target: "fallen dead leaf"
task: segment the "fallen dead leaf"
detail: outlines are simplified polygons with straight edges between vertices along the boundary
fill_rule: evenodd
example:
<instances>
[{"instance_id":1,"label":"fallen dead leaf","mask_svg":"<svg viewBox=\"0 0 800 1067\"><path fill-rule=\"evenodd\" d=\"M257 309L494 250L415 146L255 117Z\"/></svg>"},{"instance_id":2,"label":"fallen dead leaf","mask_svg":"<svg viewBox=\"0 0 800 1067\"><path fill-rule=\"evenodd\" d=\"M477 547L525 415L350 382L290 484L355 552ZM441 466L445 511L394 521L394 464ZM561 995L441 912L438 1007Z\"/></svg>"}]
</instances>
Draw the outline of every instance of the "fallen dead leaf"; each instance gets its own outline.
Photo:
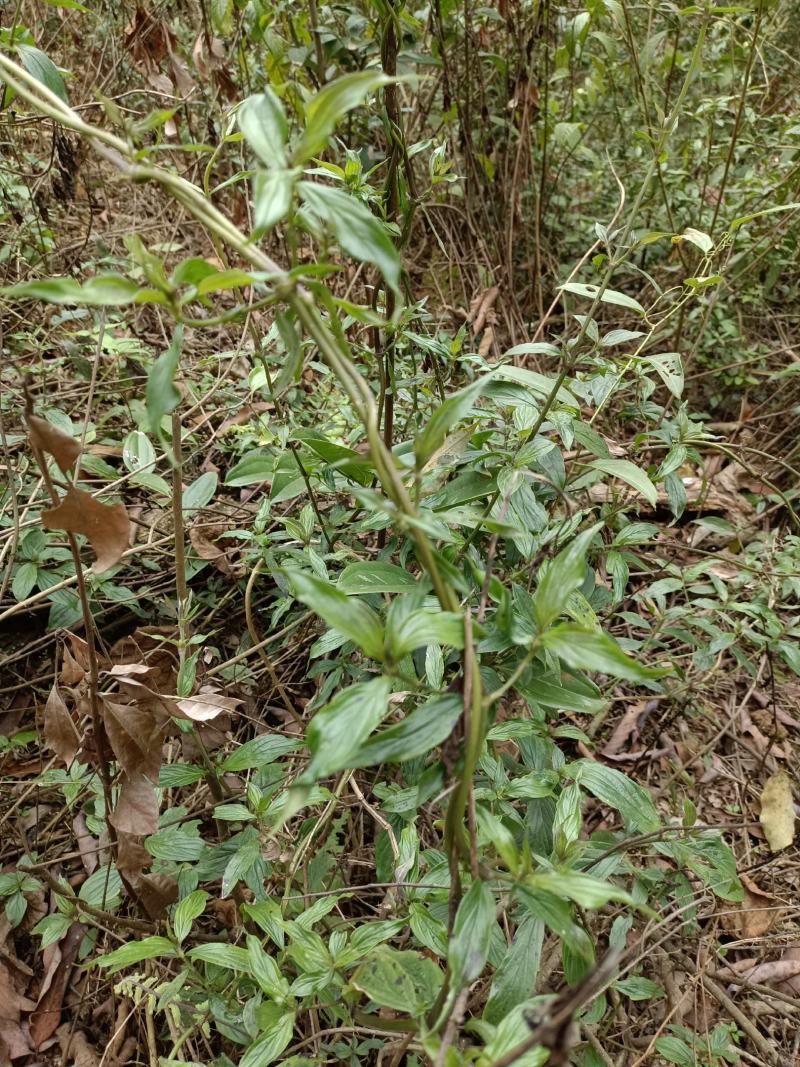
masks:
<instances>
[{"instance_id":1,"label":"fallen dead leaf","mask_svg":"<svg viewBox=\"0 0 800 1067\"><path fill-rule=\"evenodd\" d=\"M760 964L744 972L740 972L740 976L749 982L761 984L767 984L774 981L786 981L800 975L800 959L783 959Z\"/></svg>"},{"instance_id":2,"label":"fallen dead leaf","mask_svg":"<svg viewBox=\"0 0 800 1067\"><path fill-rule=\"evenodd\" d=\"M66 475L81 454L81 447L78 441L71 436L64 433L47 420L35 415L30 415L27 419L31 444L36 449L47 453L52 456L63 473Z\"/></svg>"},{"instance_id":3,"label":"fallen dead leaf","mask_svg":"<svg viewBox=\"0 0 800 1067\"><path fill-rule=\"evenodd\" d=\"M62 1004L73 964L77 956L78 949L86 931L85 927L78 923L73 923L59 944L60 956L56 967L48 975L49 980L30 1018L30 1036L35 1049L39 1049L44 1042L55 1033L60 1023Z\"/></svg>"},{"instance_id":4,"label":"fallen dead leaf","mask_svg":"<svg viewBox=\"0 0 800 1067\"><path fill-rule=\"evenodd\" d=\"M779 771L768 779L761 794L761 807L760 822L766 836L770 851L777 852L791 845L795 835L795 815L790 776L785 771Z\"/></svg>"},{"instance_id":5,"label":"fallen dead leaf","mask_svg":"<svg viewBox=\"0 0 800 1067\"><path fill-rule=\"evenodd\" d=\"M638 735L637 725L645 709L645 702L635 702L628 707L601 752L603 756L616 756L629 740L635 740Z\"/></svg>"},{"instance_id":6,"label":"fallen dead leaf","mask_svg":"<svg viewBox=\"0 0 800 1067\"><path fill-rule=\"evenodd\" d=\"M206 722L215 718L221 713L234 711L238 705L242 703L242 699L228 697L209 686L203 686L195 696L178 701L176 706L181 715L196 722Z\"/></svg>"},{"instance_id":7,"label":"fallen dead leaf","mask_svg":"<svg viewBox=\"0 0 800 1067\"><path fill-rule=\"evenodd\" d=\"M168 908L178 897L178 886L176 881L167 875L159 874L142 874L135 881L136 892L150 918L154 920L164 918Z\"/></svg>"},{"instance_id":8,"label":"fallen dead leaf","mask_svg":"<svg viewBox=\"0 0 800 1067\"><path fill-rule=\"evenodd\" d=\"M84 1032L80 1030L74 1030L71 1023L67 1022L58 1027L56 1033L62 1053L62 1064L72 1064L72 1067L99 1067L100 1057L90 1044Z\"/></svg>"},{"instance_id":9,"label":"fallen dead leaf","mask_svg":"<svg viewBox=\"0 0 800 1067\"><path fill-rule=\"evenodd\" d=\"M153 780L157 779L162 756L161 732L152 714L132 704L120 704L103 697L102 702L104 724L109 741L120 767L129 776L144 774Z\"/></svg>"},{"instance_id":10,"label":"fallen dead leaf","mask_svg":"<svg viewBox=\"0 0 800 1067\"><path fill-rule=\"evenodd\" d=\"M123 774L121 788L111 820L118 831L140 837L157 832L159 823L159 809L154 787L142 774L131 776Z\"/></svg>"},{"instance_id":11,"label":"fallen dead leaf","mask_svg":"<svg viewBox=\"0 0 800 1067\"><path fill-rule=\"evenodd\" d=\"M42 525L48 529L58 529L87 537L96 556L92 569L94 573L103 573L119 561L127 548L131 530L131 524L123 504L107 505L97 500L87 492L73 487L69 489L59 505L42 513Z\"/></svg>"},{"instance_id":12,"label":"fallen dead leaf","mask_svg":"<svg viewBox=\"0 0 800 1067\"><path fill-rule=\"evenodd\" d=\"M760 889L750 877L742 873L739 877L744 889L744 897L737 908L723 912L721 922L724 929L744 939L752 939L761 937L773 927L783 913L783 909L775 906L776 897Z\"/></svg>"},{"instance_id":13,"label":"fallen dead leaf","mask_svg":"<svg viewBox=\"0 0 800 1067\"><path fill-rule=\"evenodd\" d=\"M27 1030L21 1024L21 1012L35 1009L35 1002L20 994L15 985L11 975L4 965L0 962L0 1063L4 1057L7 1062L29 1055L33 1050Z\"/></svg>"},{"instance_id":14,"label":"fallen dead leaf","mask_svg":"<svg viewBox=\"0 0 800 1067\"><path fill-rule=\"evenodd\" d=\"M153 858L141 843L143 839L140 835L133 833L118 832L116 866L121 873L132 879L139 875L144 869L152 864Z\"/></svg>"},{"instance_id":15,"label":"fallen dead leaf","mask_svg":"<svg viewBox=\"0 0 800 1067\"><path fill-rule=\"evenodd\" d=\"M64 763L68 765L72 763L80 747L80 739L76 728L66 704L61 696L58 687L54 684L48 697L44 710L44 736L48 745Z\"/></svg>"},{"instance_id":16,"label":"fallen dead leaf","mask_svg":"<svg viewBox=\"0 0 800 1067\"><path fill-rule=\"evenodd\" d=\"M81 666L72 654L66 644L63 649L62 662L62 666L59 676L59 682L63 685L70 686L74 686L80 683L84 678L86 673L85 669Z\"/></svg>"},{"instance_id":17,"label":"fallen dead leaf","mask_svg":"<svg viewBox=\"0 0 800 1067\"><path fill-rule=\"evenodd\" d=\"M72 826L81 859L87 874L91 875L97 868L99 864L98 855L98 841L89 831L85 814L81 812L73 818Z\"/></svg>"}]
</instances>

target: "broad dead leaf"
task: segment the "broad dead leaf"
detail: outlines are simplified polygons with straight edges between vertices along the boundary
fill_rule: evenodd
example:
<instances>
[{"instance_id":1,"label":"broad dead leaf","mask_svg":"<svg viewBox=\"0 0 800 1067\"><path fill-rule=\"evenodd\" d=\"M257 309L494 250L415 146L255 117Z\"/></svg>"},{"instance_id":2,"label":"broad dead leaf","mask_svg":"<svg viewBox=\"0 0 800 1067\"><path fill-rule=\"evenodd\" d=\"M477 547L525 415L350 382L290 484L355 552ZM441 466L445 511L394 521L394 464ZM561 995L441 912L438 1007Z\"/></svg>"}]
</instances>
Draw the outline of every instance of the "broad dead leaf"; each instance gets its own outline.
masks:
<instances>
[{"instance_id":1,"label":"broad dead leaf","mask_svg":"<svg viewBox=\"0 0 800 1067\"><path fill-rule=\"evenodd\" d=\"M776 852L791 846L795 835L795 815L790 776L785 771L779 771L768 778L761 795L761 807L760 822L763 828L771 851Z\"/></svg>"},{"instance_id":2,"label":"broad dead leaf","mask_svg":"<svg viewBox=\"0 0 800 1067\"><path fill-rule=\"evenodd\" d=\"M601 751L602 756L616 756L630 739L634 739L638 734L637 725L645 709L645 702L635 702L630 705L615 728L609 740Z\"/></svg>"},{"instance_id":3,"label":"broad dead leaf","mask_svg":"<svg viewBox=\"0 0 800 1067\"><path fill-rule=\"evenodd\" d=\"M765 984L774 981L785 982L800 975L800 959L790 959L784 958L758 965L744 972L740 972L741 977L752 983Z\"/></svg>"},{"instance_id":4,"label":"broad dead leaf","mask_svg":"<svg viewBox=\"0 0 800 1067\"><path fill-rule=\"evenodd\" d=\"M178 897L178 886L176 881L167 875L159 874L142 874L135 881L136 891L149 917L154 920L164 918L168 908Z\"/></svg>"},{"instance_id":5,"label":"broad dead leaf","mask_svg":"<svg viewBox=\"0 0 800 1067\"><path fill-rule=\"evenodd\" d=\"M157 832L159 824L159 809L154 787L149 780L140 774L130 776L123 774L120 792L111 820L118 831L140 837Z\"/></svg>"},{"instance_id":6,"label":"broad dead leaf","mask_svg":"<svg viewBox=\"0 0 800 1067\"><path fill-rule=\"evenodd\" d=\"M68 765L72 763L80 747L80 739L78 733L69 711L55 683L44 707L44 736L48 745L64 763Z\"/></svg>"},{"instance_id":7,"label":"broad dead leaf","mask_svg":"<svg viewBox=\"0 0 800 1067\"><path fill-rule=\"evenodd\" d=\"M104 698L102 702L104 724L109 741L120 767L129 776L144 774L155 781L161 762L161 740L160 731L151 713L131 704L119 704Z\"/></svg>"},{"instance_id":8,"label":"broad dead leaf","mask_svg":"<svg viewBox=\"0 0 800 1067\"><path fill-rule=\"evenodd\" d=\"M54 1034L61 1021L61 1008L71 971L76 958L80 944L86 932L86 928L78 923L73 923L59 944L60 958L47 986L40 998L30 1019L30 1034L33 1045L37 1050L50 1037Z\"/></svg>"},{"instance_id":9,"label":"broad dead leaf","mask_svg":"<svg viewBox=\"0 0 800 1067\"><path fill-rule=\"evenodd\" d=\"M775 905L776 897L762 890L745 873L739 876L744 889L744 897L738 907L722 912L721 921L724 929L744 939L752 939L761 937L771 929L783 913L783 909Z\"/></svg>"},{"instance_id":10,"label":"broad dead leaf","mask_svg":"<svg viewBox=\"0 0 800 1067\"><path fill-rule=\"evenodd\" d=\"M96 573L103 573L119 561L128 546L131 530L131 524L123 504L110 505L104 504L82 490L73 487L69 489L59 505L42 513L42 524L49 529L58 529L87 536L96 557L91 569Z\"/></svg>"},{"instance_id":11,"label":"broad dead leaf","mask_svg":"<svg viewBox=\"0 0 800 1067\"><path fill-rule=\"evenodd\" d=\"M66 644L63 649L62 667L59 676L59 681L62 685L71 686L78 685L84 678L86 674L85 670L78 662L72 654Z\"/></svg>"},{"instance_id":12,"label":"broad dead leaf","mask_svg":"<svg viewBox=\"0 0 800 1067\"><path fill-rule=\"evenodd\" d=\"M81 812L73 818L72 826L81 859L87 874L91 875L97 868L99 864L98 853L98 840L89 832L86 816Z\"/></svg>"},{"instance_id":13,"label":"broad dead leaf","mask_svg":"<svg viewBox=\"0 0 800 1067\"><path fill-rule=\"evenodd\" d=\"M101 1058L89 1042L84 1032L80 1030L75 1030L72 1023L67 1022L58 1027L56 1032L62 1055L62 1064L70 1064L74 1067L99 1067Z\"/></svg>"},{"instance_id":14,"label":"broad dead leaf","mask_svg":"<svg viewBox=\"0 0 800 1067\"><path fill-rule=\"evenodd\" d=\"M28 1034L20 1025L21 1012L34 1010L35 1002L20 994L9 970L0 961L0 1062L5 1058L7 1062L27 1056L33 1051Z\"/></svg>"},{"instance_id":15,"label":"broad dead leaf","mask_svg":"<svg viewBox=\"0 0 800 1067\"><path fill-rule=\"evenodd\" d=\"M223 712L234 711L242 701L238 698L228 697L209 686L203 686L197 694L192 697L178 701L176 707L181 714L177 717L185 717L196 722L206 722L215 718Z\"/></svg>"},{"instance_id":16,"label":"broad dead leaf","mask_svg":"<svg viewBox=\"0 0 800 1067\"><path fill-rule=\"evenodd\" d=\"M63 473L67 474L81 454L81 448L79 442L74 438L58 429L46 419L32 414L27 420L28 424L30 441L34 448L47 453L52 456Z\"/></svg>"},{"instance_id":17,"label":"broad dead leaf","mask_svg":"<svg viewBox=\"0 0 800 1067\"><path fill-rule=\"evenodd\" d=\"M123 832L118 832L117 851L117 868L123 874L132 879L139 875L143 869L150 866L154 859L142 844L142 837L137 834L131 834Z\"/></svg>"}]
</instances>

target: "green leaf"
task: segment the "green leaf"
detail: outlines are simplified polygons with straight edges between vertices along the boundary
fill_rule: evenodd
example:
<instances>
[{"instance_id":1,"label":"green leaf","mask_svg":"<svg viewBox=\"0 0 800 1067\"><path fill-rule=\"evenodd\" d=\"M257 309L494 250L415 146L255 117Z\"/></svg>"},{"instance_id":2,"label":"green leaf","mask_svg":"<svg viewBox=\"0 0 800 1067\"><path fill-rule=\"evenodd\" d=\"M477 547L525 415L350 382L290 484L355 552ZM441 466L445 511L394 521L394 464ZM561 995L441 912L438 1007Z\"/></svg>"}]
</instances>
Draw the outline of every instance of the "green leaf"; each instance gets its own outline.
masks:
<instances>
[{"instance_id":1,"label":"green leaf","mask_svg":"<svg viewBox=\"0 0 800 1067\"><path fill-rule=\"evenodd\" d=\"M541 645L554 653L568 666L576 670L597 671L634 681L646 681L658 678L670 673L671 668L648 668L628 656L611 637L600 631L583 629L571 624L561 624L541 635Z\"/></svg>"},{"instance_id":2,"label":"green leaf","mask_svg":"<svg viewBox=\"0 0 800 1067\"><path fill-rule=\"evenodd\" d=\"M392 564L376 561L374 562L358 562L348 565L342 572L337 582L337 589L349 595L375 593L400 593L419 588L418 579L403 568Z\"/></svg>"},{"instance_id":3,"label":"green leaf","mask_svg":"<svg viewBox=\"0 0 800 1067\"><path fill-rule=\"evenodd\" d=\"M228 473L225 479L225 486L238 487L261 483L272 479L274 472L274 457L263 453L251 453L238 462Z\"/></svg>"},{"instance_id":4,"label":"green leaf","mask_svg":"<svg viewBox=\"0 0 800 1067\"><path fill-rule=\"evenodd\" d=\"M146 408L151 432L161 437L162 431L161 423L164 416L172 412L180 402L181 394L175 385L173 380L178 367L183 338L183 325L177 325L173 333L172 341L169 347L153 364L148 375L146 391Z\"/></svg>"},{"instance_id":5,"label":"green leaf","mask_svg":"<svg viewBox=\"0 0 800 1067\"><path fill-rule=\"evenodd\" d=\"M99 957L95 962L100 966L108 969L111 973L145 960L164 956L173 958L176 954L176 948L167 938L158 936L150 936L138 941L133 941L105 955Z\"/></svg>"},{"instance_id":6,"label":"green leaf","mask_svg":"<svg viewBox=\"0 0 800 1067\"><path fill-rule=\"evenodd\" d=\"M645 310L639 302L623 293L610 289L605 289L600 297L601 302L623 307L645 315ZM601 292L600 287L596 285L570 282L560 286L562 290L594 300Z\"/></svg>"},{"instance_id":7,"label":"green leaf","mask_svg":"<svg viewBox=\"0 0 800 1067\"><path fill-rule=\"evenodd\" d=\"M11 928L14 929L23 921L28 906L28 902L25 896L22 892L17 892L6 898L5 909L5 914Z\"/></svg>"},{"instance_id":8,"label":"green leaf","mask_svg":"<svg viewBox=\"0 0 800 1067\"><path fill-rule=\"evenodd\" d=\"M25 70L52 92L56 94L65 104L69 103L66 87L62 76L58 69L50 58L38 48L25 44L17 44L16 48Z\"/></svg>"},{"instance_id":9,"label":"green leaf","mask_svg":"<svg viewBox=\"0 0 800 1067\"><path fill-rule=\"evenodd\" d=\"M238 124L248 143L261 161L271 168L284 166L286 159L285 147L288 134L288 126L284 109L281 101L268 86L262 93L250 96L243 101L237 112Z\"/></svg>"},{"instance_id":10,"label":"green leaf","mask_svg":"<svg viewBox=\"0 0 800 1067\"><path fill-rule=\"evenodd\" d=\"M156 455L154 448L146 435L140 431L136 430L130 432L123 443L123 462L126 468L133 473L147 471L151 469L155 463Z\"/></svg>"},{"instance_id":11,"label":"green leaf","mask_svg":"<svg viewBox=\"0 0 800 1067\"><path fill-rule=\"evenodd\" d=\"M390 629L389 642L395 661L399 661L404 656L415 649L434 643L460 649L464 647L464 618L460 613L439 611L438 613L422 610L409 613Z\"/></svg>"},{"instance_id":12,"label":"green leaf","mask_svg":"<svg viewBox=\"0 0 800 1067\"><path fill-rule=\"evenodd\" d=\"M631 905L633 901L630 894L609 882L577 872L545 871L529 875L526 881L531 888L547 891L559 897L571 900L583 909L598 908L612 900L618 901Z\"/></svg>"},{"instance_id":13,"label":"green leaf","mask_svg":"<svg viewBox=\"0 0 800 1067\"><path fill-rule=\"evenodd\" d=\"M198 960L231 970L247 974L250 973L250 962L247 950L237 946L220 943L209 943L192 948L187 954L191 959Z\"/></svg>"},{"instance_id":14,"label":"green leaf","mask_svg":"<svg viewBox=\"0 0 800 1067\"><path fill-rule=\"evenodd\" d=\"M688 241L698 247L702 252L707 254L713 249L714 245L713 239L707 234L689 226L680 237Z\"/></svg>"},{"instance_id":15,"label":"green leaf","mask_svg":"<svg viewBox=\"0 0 800 1067\"><path fill-rule=\"evenodd\" d=\"M544 924L541 919L528 915L520 923L512 941L493 977L490 995L483 1016L487 1022L497 1024L515 1007L530 997L533 992L540 962L544 933Z\"/></svg>"},{"instance_id":16,"label":"green leaf","mask_svg":"<svg viewBox=\"0 0 800 1067\"><path fill-rule=\"evenodd\" d=\"M369 657L379 661L383 659L384 649L384 628L379 616L369 607L360 601L352 599L328 582L303 572L292 571L287 574L298 600L307 605L339 633L358 644Z\"/></svg>"},{"instance_id":17,"label":"green leaf","mask_svg":"<svg viewBox=\"0 0 800 1067\"><path fill-rule=\"evenodd\" d=\"M301 166L322 150L326 145L337 124L346 113L359 105L378 88L389 83L393 80L377 70L369 70L346 75L329 83L305 104L306 129L293 154L293 162Z\"/></svg>"},{"instance_id":18,"label":"green leaf","mask_svg":"<svg viewBox=\"0 0 800 1067\"><path fill-rule=\"evenodd\" d=\"M255 922L258 927L264 931L279 948L283 948L285 941L285 931L283 925L283 918L280 906L275 900L268 899L252 904L241 904L241 909L245 916Z\"/></svg>"},{"instance_id":19,"label":"green leaf","mask_svg":"<svg viewBox=\"0 0 800 1067\"><path fill-rule=\"evenodd\" d=\"M581 786L604 803L618 811L626 824L643 833L656 832L660 827L660 818L648 792L623 773L592 760L584 759L569 765L569 772Z\"/></svg>"},{"instance_id":20,"label":"green leaf","mask_svg":"<svg viewBox=\"0 0 800 1067\"><path fill-rule=\"evenodd\" d=\"M495 925L495 905L493 895L480 879L475 879L459 903L449 947L448 959L454 990L459 990L479 977L486 963Z\"/></svg>"},{"instance_id":21,"label":"green leaf","mask_svg":"<svg viewBox=\"0 0 800 1067\"><path fill-rule=\"evenodd\" d=\"M544 629L563 612L572 592L583 583L585 572L585 557L591 542L603 525L602 521L582 532L563 550L551 562L540 579L533 603L539 628Z\"/></svg>"},{"instance_id":22,"label":"green leaf","mask_svg":"<svg viewBox=\"0 0 800 1067\"><path fill-rule=\"evenodd\" d=\"M691 1048L682 1039L668 1035L659 1037L655 1042L655 1048L664 1059L681 1067L696 1067L697 1060Z\"/></svg>"},{"instance_id":23,"label":"green leaf","mask_svg":"<svg viewBox=\"0 0 800 1067\"><path fill-rule=\"evenodd\" d=\"M203 913L209 894L202 890L195 890L176 905L172 917L172 928L179 944L190 934L193 921Z\"/></svg>"},{"instance_id":24,"label":"green leaf","mask_svg":"<svg viewBox=\"0 0 800 1067\"><path fill-rule=\"evenodd\" d=\"M621 459L608 459L602 458L591 461L588 466L593 469L601 471L628 484L648 500L653 508L657 503L657 492L656 488L646 473L630 461Z\"/></svg>"},{"instance_id":25,"label":"green leaf","mask_svg":"<svg viewBox=\"0 0 800 1067\"><path fill-rule=\"evenodd\" d=\"M342 250L355 259L372 263L380 269L389 285L395 289L399 288L400 272L400 261L398 253L382 222L375 216L362 203L343 191L316 183L301 181L298 186L304 203L320 220L330 226Z\"/></svg>"},{"instance_id":26,"label":"green leaf","mask_svg":"<svg viewBox=\"0 0 800 1067\"><path fill-rule=\"evenodd\" d=\"M314 716L308 728L306 738L313 757L299 781L304 784L333 774L348 767L363 743L386 716L391 685L390 679L380 676L368 682L351 685L340 692Z\"/></svg>"},{"instance_id":27,"label":"green leaf","mask_svg":"<svg viewBox=\"0 0 800 1067\"><path fill-rule=\"evenodd\" d=\"M184 491L182 497L182 508L184 513L191 512L204 507L211 501L217 489L218 477L215 471L209 471L202 474L190 485Z\"/></svg>"},{"instance_id":28,"label":"green leaf","mask_svg":"<svg viewBox=\"0 0 800 1067\"><path fill-rule=\"evenodd\" d=\"M12 593L18 602L23 600L29 596L37 582L38 572L38 568L36 564L31 562L25 562L18 567L15 572L12 584Z\"/></svg>"},{"instance_id":29,"label":"green leaf","mask_svg":"<svg viewBox=\"0 0 800 1067\"><path fill-rule=\"evenodd\" d=\"M612 987L633 1001L641 1001L665 996L662 988L654 982L642 976L632 975L626 978L615 981Z\"/></svg>"},{"instance_id":30,"label":"green leaf","mask_svg":"<svg viewBox=\"0 0 800 1067\"><path fill-rule=\"evenodd\" d=\"M223 761L221 769L227 772L235 772L263 767L275 761L298 748L299 742L293 739L270 733L265 733L243 744Z\"/></svg>"},{"instance_id":31,"label":"green leaf","mask_svg":"<svg viewBox=\"0 0 800 1067\"><path fill-rule=\"evenodd\" d=\"M684 374L681 356L679 352L666 352L645 356L644 362L650 364L661 378L668 390L678 399L682 395L684 387Z\"/></svg>"},{"instance_id":32,"label":"green leaf","mask_svg":"<svg viewBox=\"0 0 800 1067\"><path fill-rule=\"evenodd\" d=\"M121 901L123 885L115 866L101 866L90 875L82 885L79 892L79 898L94 907L112 911Z\"/></svg>"},{"instance_id":33,"label":"green leaf","mask_svg":"<svg viewBox=\"0 0 800 1067\"><path fill-rule=\"evenodd\" d=\"M44 917L33 927L32 932L41 937L40 949L43 950L50 945L60 941L74 921L74 915L59 912L55 912Z\"/></svg>"},{"instance_id":34,"label":"green leaf","mask_svg":"<svg viewBox=\"0 0 800 1067\"><path fill-rule=\"evenodd\" d=\"M495 377L511 381L523 386L529 390L540 399L545 399L549 396L556 384L557 379L525 368L506 365L493 370ZM564 385L560 385L556 391L556 399L562 404L579 409L581 405L576 398Z\"/></svg>"},{"instance_id":35,"label":"green leaf","mask_svg":"<svg viewBox=\"0 0 800 1067\"><path fill-rule=\"evenodd\" d=\"M294 1028L295 1014L292 1010L284 1014L266 1030L259 1037L245 1052L240 1061L238 1067L266 1067L277 1059L285 1049L291 1040Z\"/></svg>"},{"instance_id":36,"label":"green leaf","mask_svg":"<svg viewBox=\"0 0 800 1067\"><path fill-rule=\"evenodd\" d=\"M506 351L503 356L510 357L519 355L536 354L550 355L556 357L560 356L560 350L556 345L546 342L529 342L516 345Z\"/></svg>"},{"instance_id":37,"label":"green leaf","mask_svg":"<svg viewBox=\"0 0 800 1067\"><path fill-rule=\"evenodd\" d=\"M447 737L451 734L463 710L461 697L456 694L448 694L431 699L400 722L379 733L365 742L353 758L351 767L364 767L386 762L403 762L429 753Z\"/></svg>"},{"instance_id":38,"label":"green leaf","mask_svg":"<svg viewBox=\"0 0 800 1067\"><path fill-rule=\"evenodd\" d=\"M289 984L281 973L274 959L266 953L259 939L253 935L248 935L246 940L251 972L261 988L270 998L278 1000L285 996L289 989Z\"/></svg>"},{"instance_id":39,"label":"green leaf","mask_svg":"<svg viewBox=\"0 0 800 1067\"><path fill-rule=\"evenodd\" d=\"M253 185L254 226L257 232L266 232L289 215L295 184L301 171L297 169L274 169L256 172Z\"/></svg>"},{"instance_id":40,"label":"green leaf","mask_svg":"<svg viewBox=\"0 0 800 1067\"><path fill-rule=\"evenodd\" d=\"M135 282L119 274L110 273L90 279L82 285L76 280L69 278L56 278L31 281L0 289L0 293L15 299L32 299L60 305L81 304L100 306L119 306L140 301L142 294L149 294L150 290L143 289Z\"/></svg>"},{"instance_id":41,"label":"green leaf","mask_svg":"<svg viewBox=\"0 0 800 1067\"><path fill-rule=\"evenodd\" d=\"M442 972L433 961L416 952L397 950L385 945L381 945L372 951L352 977L352 985L371 999L375 1004L414 1016L421 1016L434 1002L443 980Z\"/></svg>"},{"instance_id":42,"label":"green leaf","mask_svg":"<svg viewBox=\"0 0 800 1067\"><path fill-rule=\"evenodd\" d=\"M571 907L564 899L548 891L537 888L519 886L516 891L520 901L530 914L542 920L549 929L576 955L589 962L594 962L594 952L592 943L586 931L574 921Z\"/></svg>"},{"instance_id":43,"label":"green leaf","mask_svg":"<svg viewBox=\"0 0 800 1067\"><path fill-rule=\"evenodd\" d=\"M479 396L491 379L491 375L487 374L450 396L437 408L420 434L416 437L414 446L417 466L422 467L441 445L452 427L466 417L473 407Z\"/></svg>"}]
</instances>

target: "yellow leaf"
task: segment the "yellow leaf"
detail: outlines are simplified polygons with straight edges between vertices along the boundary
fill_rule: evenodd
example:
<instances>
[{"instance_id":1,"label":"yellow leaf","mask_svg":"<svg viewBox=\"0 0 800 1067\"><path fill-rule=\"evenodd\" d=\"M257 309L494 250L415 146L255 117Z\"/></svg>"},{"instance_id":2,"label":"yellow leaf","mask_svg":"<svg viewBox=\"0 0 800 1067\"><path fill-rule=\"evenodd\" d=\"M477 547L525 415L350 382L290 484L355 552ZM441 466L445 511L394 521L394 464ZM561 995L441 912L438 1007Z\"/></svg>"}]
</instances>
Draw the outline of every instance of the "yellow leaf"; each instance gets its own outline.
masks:
<instances>
[{"instance_id":1,"label":"yellow leaf","mask_svg":"<svg viewBox=\"0 0 800 1067\"><path fill-rule=\"evenodd\" d=\"M795 835L795 812L790 777L783 771L779 771L768 778L761 795L761 808L760 821L763 828L771 851L777 852L791 845Z\"/></svg>"}]
</instances>

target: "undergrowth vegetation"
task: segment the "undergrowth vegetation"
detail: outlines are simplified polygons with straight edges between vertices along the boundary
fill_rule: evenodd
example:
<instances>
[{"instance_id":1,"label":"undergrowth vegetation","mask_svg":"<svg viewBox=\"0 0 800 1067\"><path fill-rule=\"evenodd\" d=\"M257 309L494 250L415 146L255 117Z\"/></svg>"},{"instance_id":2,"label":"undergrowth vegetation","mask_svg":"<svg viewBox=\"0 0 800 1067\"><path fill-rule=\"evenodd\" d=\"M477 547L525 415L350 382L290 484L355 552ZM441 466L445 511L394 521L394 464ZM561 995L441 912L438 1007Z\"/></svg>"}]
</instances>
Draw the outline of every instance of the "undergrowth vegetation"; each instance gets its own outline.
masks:
<instances>
[{"instance_id":1,"label":"undergrowth vegetation","mask_svg":"<svg viewBox=\"0 0 800 1067\"><path fill-rule=\"evenodd\" d=\"M286 4L239 0L84 6L75 0L17 0L1 16L0 441L5 486L0 497L2 936L0 940L0 1063L62 1062L80 1067L360 1063L491 1067L788 1064L798 1056L792 1016L800 1003L792 772L800 701L800 533L796 434L800 137L797 21L790 3L696 6L593 0L585 7L500 0L496 9L458 0Z\"/></svg>"}]
</instances>

